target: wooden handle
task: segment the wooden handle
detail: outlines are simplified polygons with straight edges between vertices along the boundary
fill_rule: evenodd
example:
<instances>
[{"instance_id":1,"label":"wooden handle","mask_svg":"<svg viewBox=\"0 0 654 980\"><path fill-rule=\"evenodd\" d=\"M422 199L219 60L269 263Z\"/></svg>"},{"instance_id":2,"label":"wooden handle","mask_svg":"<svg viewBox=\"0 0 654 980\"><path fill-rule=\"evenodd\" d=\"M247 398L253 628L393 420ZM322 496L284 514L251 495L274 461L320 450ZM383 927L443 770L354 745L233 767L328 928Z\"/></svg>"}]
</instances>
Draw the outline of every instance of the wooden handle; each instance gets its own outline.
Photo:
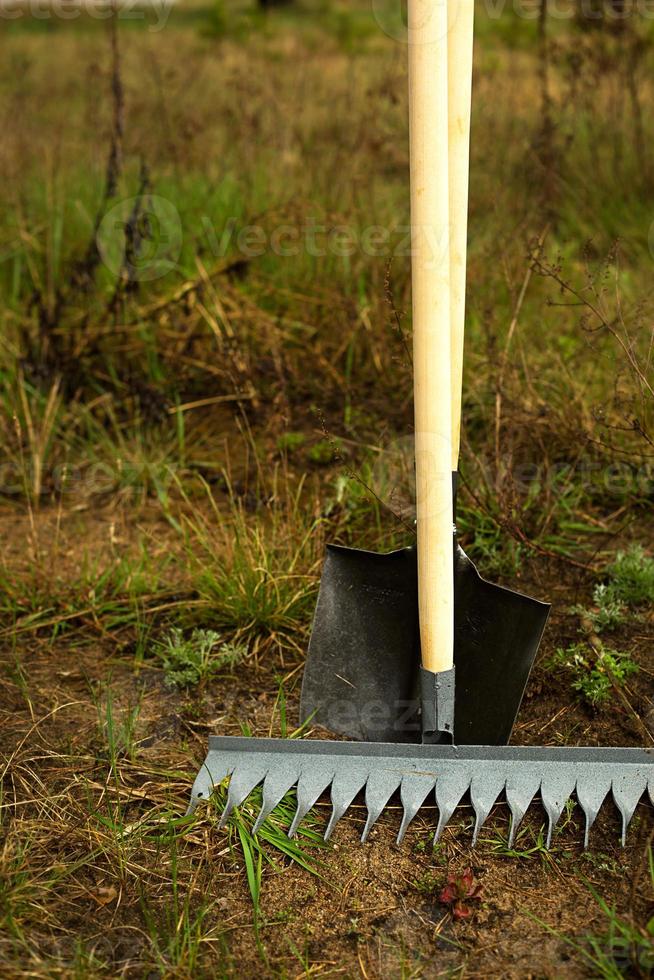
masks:
<instances>
[{"instance_id":1,"label":"wooden handle","mask_svg":"<svg viewBox=\"0 0 654 980\"><path fill-rule=\"evenodd\" d=\"M465 310L469 166L474 17L474 0L448 0L448 109L450 262L451 342L452 452L451 471L457 471L460 446Z\"/></svg>"},{"instance_id":2,"label":"wooden handle","mask_svg":"<svg viewBox=\"0 0 654 980\"><path fill-rule=\"evenodd\" d=\"M449 215L448 148L448 20L446 0L408 0L408 12L412 254L412 280L418 582L420 628L423 667L434 672L449 670L453 664L454 614L451 458L452 454Z\"/></svg>"}]
</instances>

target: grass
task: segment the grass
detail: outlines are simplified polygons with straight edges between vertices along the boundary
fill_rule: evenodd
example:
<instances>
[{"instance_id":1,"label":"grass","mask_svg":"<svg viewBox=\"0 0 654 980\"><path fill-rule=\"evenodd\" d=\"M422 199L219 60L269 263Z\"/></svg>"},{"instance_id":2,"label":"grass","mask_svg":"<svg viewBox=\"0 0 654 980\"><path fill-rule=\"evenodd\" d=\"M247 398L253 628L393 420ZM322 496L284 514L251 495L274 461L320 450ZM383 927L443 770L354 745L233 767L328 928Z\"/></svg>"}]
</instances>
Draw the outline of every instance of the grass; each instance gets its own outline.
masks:
<instances>
[{"instance_id":1,"label":"grass","mask_svg":"<svg viewBox=\"0 0 654 980\"><path fill-rule=\"evenodd\" d=\"M447 973L495 975L493 913L512 895L511 918L502 919L507 948L531 946L524 973L561 975L567 967L542 945L543 930L515 909L543 915L589 972L637 963L652 929L645 894L638 893L647 820L636 820L624 855L601 836L602 863L580 867L571 846L563 874L528 816L512 851L498 834L479 842L487 913L472 926L433 923L433 883L456 871L461 844L453 829L433 857L423 826L402 850L392 846L393 806L366 850L350 846L362 820L356 800L332 847L320 844L318 817L308 816L295 843L287 840L292 797L253 835L260 789L221 830L213 805L191 820L181 816L210 731L294 737L301 675L326 541L384 551L413 541L412 433L405 49L394 3L297 0L265 15L240 2L175 6L161 32L151 19L118 21L118 34L94 18L7 21L0 84L5 124L0 242L0 521L0 628L2 748L0 879L0 959L15 976L96 976L415 975L447 950ZM649 23L633 19L621 30L549 18L545 48L537 25L506 9L498 20L478 6L475 62L464 427L457 525L461 541L484 575L555 602L544 658L555 658L581 696L575 703L536 672L515 738L642 744L647 729L652 665L648 628L654 578L650 527L653 440L651 246L652 49ZM588 873L599 901L577 884ZM575 603L573 625L558 615Z\"/></svg>"},{"instance_id":2,"label":"grass","mask_svg":"<svg viewBox=\"0 0 654 980\"><path fill-rule=\"evenodd\" d=\"M320 522L304 509L305 482L302 478L295 488L283 472L275 467L269 477L257 472L252 488L244 488L240 497L236 497L232 484L227 479L228 513L205 485L207 508L204 512L193 503L179 524L193 579L202 607L201 615L232 630L240 643L254 646L255 652L261 642L298 648L305 636L316 593L316 573L322 542ZM260 512L260 520L252 523L247 514L248 506ZM219 562L214 561L217 553L222 556Z\"/></svg>"},{"instance_id":3,"label":"grass","mask_svg":"<svg viewBox=\"0 0 654 980\"><path fill-rule=\"evenodd\" d=\"M600 933L591 933L586 935L585 942L580 943L563 936L558 935L593 972L593 975L604 980L618 980L626 975L638 977L648 977L654 967L654 959L652 955L652 939L654 935L654 918L650 918L643 928L635 923L631 919L621 916L592 888L590 890L604 917L604 930ZM654 887L654 865L651 847L648 852L650 885ZM549 928L545 923L540 923L549 931L556 935L556 931Z\"/></svg>"},{"instance_id":4,"label":"grass","mask_svg":"<svg viewBox=\"0 0 654 980\"><path fill-rule=\"evenodd\" d=\"M255 834L251 833L262 803L262 795L259 789L252 793L246 802L233 813L228 824L228 840L232 849L236 846L246 867L248 885L256 917L260 915L261 882L265 866L278 873L281 869L275 856L288 859L312 874L319 874L321 865L317 852L326 847L318 830L316 818L310 815L298 829L296 840L286 837L295 813L295 802L292 794L287 794ZM211 803L215 807L217 816L221 815L226 802L226 790L219 788L212 798Z\"/></svg>"}]
</instances>

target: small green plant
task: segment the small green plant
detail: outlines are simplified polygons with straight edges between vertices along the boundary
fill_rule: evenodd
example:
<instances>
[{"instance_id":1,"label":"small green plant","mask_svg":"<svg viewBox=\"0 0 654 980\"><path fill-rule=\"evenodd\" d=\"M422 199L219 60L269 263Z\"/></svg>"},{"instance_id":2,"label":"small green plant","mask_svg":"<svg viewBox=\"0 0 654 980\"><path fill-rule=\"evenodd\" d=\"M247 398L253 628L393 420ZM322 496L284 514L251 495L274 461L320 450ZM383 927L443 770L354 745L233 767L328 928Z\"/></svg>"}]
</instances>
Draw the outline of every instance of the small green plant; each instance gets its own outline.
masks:
<instances>
[{"instance_id":1,"label":"small green plant","mask_svg":"<svg viewBox=\"0 0 654 980\"><path fill-rule=\"evenodd\" d=\"M224 0L215 0L208 11L206 25L203 33L215 38L221 39L227 35L229 26Z\"/></svg>"},{"instance_id":2,"label":"small green plant","mask_svg":"<svg viewBox=\"0 0 654 980\"><path fill-rule=\"evenodd\" d=\"M217 927L210 923L209 916L217 901L199 892L195 895L193 888L182 889L179 874L179 858L177 841L173 835L170 839L169 863L171 879L170 900L158 908L151 902L151 897L142 892L140 898L141 911L153 953L162 976L181 969L187 975L197 975L199 956L203 943L216 938Z\"/></svg>"},{"instance_id":3,"label":"small green plant","mask_svg":"<svg viewBox=\"0 0 654 980\"><path fill-rule=\"evenodd\" d=\"M508 835L497 833L488 838L481 838L482 843L489 845L493 854L498 856L529 861L535 858L539 858L543 864L551 863L556 849L553 845L548 848L546 841L545 826L541 826L538 830L528 827L523 827L518 833L513 845L509 848Z\"/></svg>"},{"instance_id":4,"label":"small green plant","mask_svg":"<svg viewBox=\"0 0 654 980\"><path fill-rule=\"evenodd\" d=\"M621 625L625 620L629 609L654 602L654 559L648 557L640 546L634 545L625 552L619 552L615 560L607 571L607 581L596 585L593 592L593 604L591 608L575 607L574 611L583 616L598 633Z\"/></svg>"},{"instance_id":5,"label":"small green plant","mask_svg":"<svg viewBox=\"0 0 654 980\"><path fill-rule=\"evenodd\" d=\"M654 602L654 559L647 556L641 546L635 545L625 552L618 553L615 561L608 570L610 578L608 589L615 598L629 606L634 606Z\"/></svg>"},{"instance_id":6,"label":"small green plant","mask_svg":"<svg viewBox=\"0 0 654 980\"><path fill-rule=\"evenodd\" d=\"M315 464L321 466L329 465L334 460L335 449L333 444L328 440L320 440L311 447L308 454L310 461Z\"/></svg>"},{"instance_id":7,"label":"small green plant","mask_svg":"<svg viewBox=\"0 0 654 980\"><path fill-rule=\"evenodd\" d=\"M623 601L615 597L610 585L602 583L596 586L593 592L593 607L589 609L580 606L574 607L574 611L588 621L595 632L599 633L606 629L613 629L624 623L627 610Z\"/></svg>"},{"instance_id":8,"label":"small green plant","mask_svg":"<svg viewBox=\"0 0 654 980\"><path fill-rule=\"evenodd\" d=\"M628 677L638 671L638 666L628 654L604 647L596 650L588 643L581 642L571 645L564 649L560 647L546 665L549 668L563 668L571 677L571 685L592 707L597 707L609 701L613 689L623 687Z\"/></svg>"},{"instance_id":9,"label":"small green plant","mask_svg":"<svg viewBox=\"0 0 654 980\"><path fill-rule=\"evenodd\" d=\"M243 659L247 652L245 645L229 641L223 641L221 635L213 630L195 628L187 637L180 628L173 628L155 647L155 651L162 662L167 681L173 686L178 687L193 686L223 671L232 669Z\"/></svg>"},{"instance_id":10,"label":"small green plant","mask_svg":"<svg viewBox=\"0 0 654 980\"><path fill-rule=\"evenodd\" d=\"M301 432L290 431L284 433L277 438L277 449L280 453L284 453L290 455L302 448L305 443L306 439L305 435Z\"/></svg>"},{"instance_id":11,"label":"small green plant","mask_svg":"<svg viewBox=\"0 0 654 980\"><path fill-rule=\"evenodd\" d=\"M135 759L137 745L136 738L136 730L141 708L140 696L138 702L122 711L117 711L111 688L107 687L104 698L101 691L98 697L91 692L92 697L95 702L98 715L98 725L103 742L106 747L111 770L115 775L117 771L119 759L127 758L131 761Z\"/></svg>"},{"instance_id":12,"label":"small green plant","mask_svg":"<svg viewBox=\"0 0 654 980\"><path fill-rule=\"evenodd\" d=\"M442 879L437 878L432 872L426 872L413 881L413 886L421 895L428 896L435 894L439 887L442 887Z\"/></svg>"}]
</instances>

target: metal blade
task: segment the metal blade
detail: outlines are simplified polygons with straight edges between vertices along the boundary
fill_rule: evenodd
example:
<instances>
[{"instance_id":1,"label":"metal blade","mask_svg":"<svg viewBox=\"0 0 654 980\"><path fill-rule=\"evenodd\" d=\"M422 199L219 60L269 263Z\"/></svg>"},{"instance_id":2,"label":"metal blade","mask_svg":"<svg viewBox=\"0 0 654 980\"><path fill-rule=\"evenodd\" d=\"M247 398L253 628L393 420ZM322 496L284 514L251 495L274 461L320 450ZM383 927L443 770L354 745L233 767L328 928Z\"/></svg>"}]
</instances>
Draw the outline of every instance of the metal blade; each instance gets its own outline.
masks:
<instances>
[{"instance_id":1,"label":"metal blade","mask_svg":"<svg viewBox=\"0 0 654 980\"><path fill-rule=\"evenodd\" d=\"M419 681L420 653L418 622L416 551L411 547L383 555L329 544L324 565L303 680L300 717L350 738L384 742L413 743L421 741ZM457 544L454 574L455 608L455 664L456 674L454 740L459 744L502 744L508 742L549 612L549 605L485 581L462 549Z\"/></svg>"},{"instance_id":2,"label":"metal blade","mask_svg":"<svg viewBox=\"0 0 654 980\"><path fill-rule=\"evenodd\" d=\"M395 771L376 770L372 772L369 777L366 786L365 800L368 813L366 824L361 839L363 843L367 840L372 828L393 794L398 790L402 781L402 773Z\"/></svg>"},{"instance_id":3,"label":"metal blade","mask_svg":"<svg viewBox=\"0 0 654 980\"><path fill-rule=\"evenodd\" d=\"M290 838L294 837L301 822L318 799L331 783L334 776L334 768L327 768L323 766L319 766L314 770L302 768L296 791L297 801L297 809L288 832Z\"/></svg>"},{"instance_id":4,"label":"metal blade","mask_svg":"<svg viewBox=\"0 0 654 980\"><path fill-rule=\"evenodd\" d=\"M576 788L577 799L585 814L585 821L584 849L588 848L590 830L593 825L601 807L611 788L611 775L607 772L603 779L590 779L584 776L578 778Z\"/></svg>"},{"instance_id":5,"label":"metal blade","mask_svg":"<svg viewBox=\"0 0 654 980\"><path fill-rule=\"evenodd\" d=\"M404 811L396 843L400 844L404 838L407 829L427 797L435 785L436 779L435 774L419 773L409 773L402 778L401 791L401 799Z\"/></svg>"},{"instance_id":6,"label":"metal blade","mask_svg":"<svg viewBox=\"0 0 654 980\"><path fill-rule=\"evenodd\" d=\"M368 768L358 768L353 770L337 771L333 780L331 789L332 813L324 837L326 841L330 838L337 823L347 810L355 797L363 788L368 778L369 772Z\"/></svg>"},{"instance_id":7,"label":"metal blade","mask_svg":"<svg viewBox=\"0 0 654 980\"><path fill-rule=\"evenodd\" d=\"M470 790L471 801L476 815L472 845L476 844L479 832L497 799L505 788L507 779L505 768L501 766L489 766L483 775L479 773L473 774Z\"/></svg>"},{"instance_id":8,"label":"metal blade","mask_svg":"<svg viewBox=\"0 0 654 980\"><path fill-rule=\"evenodd\" d=\"M253 834L257 833L264 822L293 786L297 783L299 776L299 770L293 769L290 772L286 770L280 771L273 770L266 775L263 787L262 807L252 830Z\"/></svg>"},{"instance_id":9,"label":"metal blade","mask_svg":"<svg viewBox=\"0 0 654 980\"><path fill-rule=\"evenodd\" d=\"M212 769L205 763L200 769L193 785L190 802L186 814L188 816L193 814L199 802L207 802L213 793L216 787L220 785L227 776L231 775L234 766L224 757L221 764L221 760L216 760Z\"/></svg>"},{"instance_id":10,"label":"metal blade","mask_svg":"<svg viewBox=\"0 0 654 980\"><path fill-rule=\"evenodd\" d=\"M439 818L434 840L434 844L436 844L464 794L469 790L473 775L469 767L443 764L442 768L437 772L435 795L439 813Z\"/></svg>"},{"instance_id":11,"label":"metal blade","mask_svg":"<svg viewBox=\"0 0 654 980\"><path fill-rule=\"evenodd\" d=\"M506 787L506 798L511 811L511 824L508 845L509 849L513 848L521 821L533 799L540 789L542 775L536 766L524 765L511 770L507 778Z\"/></svg>"},{"instance_id":12,"label":"metal blade","mask_svg":"<svg viewBox=\"0 0 654 980\"><path fill-rule=\"evenodd\" d=\"M224 812L219 823L220 828L225 826L234 808L242 803L250 794L253 790L266 776L267 768L260 767L235 767L230 780L227 800Z\"/></svg>"},{"instance_id":13,"label":"metal blade","mask_svg":"<svg viewBox=\"0 0 654 980\"><path fill-rule=\"evenodd\" d=\"M654 789L654 753L650 749L624 748L550 748L499 746L405 745L392 744L212 737L209 752L193 788L192 806L208 798L213 788L232 773L222 824L258 783L263 782L263 811L267 813L296 784L297 810L288 834L293 835L301 821L328 786L332 785L332 815L326 832L329 836L360 790L366 787L367 818L364 839L399 785L404 812L398 840L402 839L410 823L433 789L439 810L437 838L469 788L476 815L474 840L503 788L512 814L511 847L521 819L539 789L548 818L547 846L567 801L575 791L586 818L586 837L609 789L622 816L623 836L641 797Z\"/></svg>"},{"instance_id":14,"label":"metal blade","mask_svg":"<svg viewBox=\"0 0 654 980\"><path fill-rule=\"evenodd\" d=\"M619 773L613 778L612 787L612 794L616 805L622 817L622 825L621 842L623 847L625 846L627 829L637 805L647 788L648 780L644 774L639 778L629 777L625 774ZM649 784L651 789L654 780L650 775Z\"/></svg>"},{"instance_id":15,"label":"metal blade","mask_svg":"<svg viewBox=\"0 0 654 980\"><path fill-rule=\"evenodd\" d=\"M415 549L407 548L384 555L328 544L303 677L300 718L355 739L406 742L419 742L421 733L416 692L419 651L417 612L417 573Z\"/></svg>"},{"instance_id":16,"label":"metal blade","mask_svg":"<svg viewBox=\"0 0 654 980\"><path fill-rule=\"evenodd\" d=\"M552 835L565 806L574 791L577 779L576 774L570 767L560 766L546 774L541 783L541 799L548 817L547 848L551 846Z\"/></svg>"}]
</instances>

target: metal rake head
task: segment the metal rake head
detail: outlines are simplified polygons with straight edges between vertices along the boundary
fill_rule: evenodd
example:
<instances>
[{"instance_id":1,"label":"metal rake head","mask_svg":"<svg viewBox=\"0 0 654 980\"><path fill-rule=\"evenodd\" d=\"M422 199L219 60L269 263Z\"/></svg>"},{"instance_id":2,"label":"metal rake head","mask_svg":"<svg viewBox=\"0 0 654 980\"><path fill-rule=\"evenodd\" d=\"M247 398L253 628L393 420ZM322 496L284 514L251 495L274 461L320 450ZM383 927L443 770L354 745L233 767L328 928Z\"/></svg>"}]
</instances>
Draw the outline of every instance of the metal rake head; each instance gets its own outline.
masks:
<instances>
[{"instance_id":1,"label":"metal rake head","mask_svg":"<svg viewBox=\"0 0 654 980\"><path fill-rule=\"evenodd\" d=\"M194 784L189 812L212 795L214 789L229 777L228 798L220 821L223 827L236 807L243 803L257 786L262 785L262 806L253 829L254 833L288 792L295 789L298 807L288 833L292 838L305 815L329 788L331 795L332 812L324 835L326 840L359 793L364 791L367 817L361 840L366 841L371 830L393 795L399 792L404 813L397 838L399 844L421 806L431 799L438 808L435 843L467 792L475 813L473 843L496 802L503 796L511 811L509 847L514 845L519 825L532 801L538 794L548 818L547 847L567 803L574 794L585 815L584 847L588 846L590 830L606 798L611 795L622 819L622 845L634 811L645 792L654 805L654 755L647 749L625 749L438 746L212 737L208 754Z\"/></svg>"}]
</instances>

